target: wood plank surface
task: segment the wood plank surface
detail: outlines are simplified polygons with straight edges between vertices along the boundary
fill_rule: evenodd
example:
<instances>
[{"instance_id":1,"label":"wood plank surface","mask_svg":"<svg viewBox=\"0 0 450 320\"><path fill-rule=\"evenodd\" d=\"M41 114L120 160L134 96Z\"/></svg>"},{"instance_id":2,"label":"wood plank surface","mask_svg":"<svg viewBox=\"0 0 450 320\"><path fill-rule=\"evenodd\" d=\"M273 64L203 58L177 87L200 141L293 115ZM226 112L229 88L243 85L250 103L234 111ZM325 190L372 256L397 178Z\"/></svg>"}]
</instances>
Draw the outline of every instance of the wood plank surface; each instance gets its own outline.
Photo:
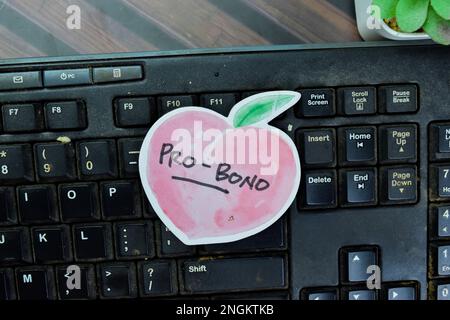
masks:
<instances>
[{"instance_id":1,"label":"wood plank surface","mask_svg":"<svg viewBox=\"0 0 450 320\"><path fill-rule=\"evenodd\" d=\"M42 56L43 54L42 52L35 48L24 40L13 33L4 27L0 25L0 57L17 57L19 58L29 56Z\"/></svg>"},{"instance_id":2,"label":"wood plank surface","mask_svg":"<svg viewBox=\"0 0 450 320\"><path fill-rule=\"evenodd\" d=\"M256 0L0 0L0 58L57 55L84 53L102 53L181 49L186 48L204 48L282 44L360 41L356 26L353 9L353 0ZM81 11L81 30L70 30L66 24L68 5L78 5Z\"/></svg>"}]
</instances>

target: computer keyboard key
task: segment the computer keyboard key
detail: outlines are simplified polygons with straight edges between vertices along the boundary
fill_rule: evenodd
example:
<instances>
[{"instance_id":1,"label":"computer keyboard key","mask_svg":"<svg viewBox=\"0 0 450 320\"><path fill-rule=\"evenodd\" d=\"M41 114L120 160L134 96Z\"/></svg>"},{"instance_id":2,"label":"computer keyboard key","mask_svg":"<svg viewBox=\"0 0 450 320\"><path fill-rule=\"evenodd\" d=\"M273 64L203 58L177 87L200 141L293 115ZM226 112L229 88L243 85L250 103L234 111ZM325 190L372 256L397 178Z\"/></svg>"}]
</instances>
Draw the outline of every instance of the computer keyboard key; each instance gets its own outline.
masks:
<instances>
[{"instance_id":1,"label":"computer keyboard key","mask_svg":"<svg viewBox=\"0 0 450 320\"><path fill-rule=\"evenodd\" d=\"M396 287L388 288L387 291L387 300L400 301L412 300L416 300L417 299L416 288L411 286L404 286L402 287Z\"/></svg>"},{"instance_id":2,"label":"computer keyboard key","mask_svg":"<svg viewBox=\"0 0 450 320\"><path fill-rule=\"evenodd\" d=\"M58 295L61 300L82 300L95 299L97 294L96 291L96 282L94 265L76 265L68 265L56 267L56 274L58 291ZM78 271L79 269L79 279L77 279Z\"/></svg>"},{"instance_id":3,"label":"computer keyboard key","mask_svg":"<svg viewBox=\"0 0 450 320\"><path fill-rule=\"evenodd\" d=\"M346 251L346 258L347 272L346 276L345 281L352 282L366 282L371 274L366 272L369 266L378 265L377 256L376 252L372 250L364 251Z\"/></svg>"},{"instance_id":4,"label":"computer keyboard key","mask_svg":"<svg viewBox=\"0 0 450 320\"><path fill-rule=\"evenodd\" d=\"M94 83L103 83L123 81L138 80L143 79L143 72L141 66L115 66L113 67L101 67L93 69L93 79Z\"/></svg>"},{"instance_id":5,"label":"computer keyboard key","mask_svg":"<svg viewBox=\"0 0 450 320\"><path fill-rule=\"evenodd\" d=\"M127 218L131 218L141 216L141 204L139 187L135 181L115 181L111 182L100 183L102 210L104 219Z\"/></svg>"},{"instance_id":6,"label":"computer keyboard key","mask_svg":"<svg viewBox=\"0 0 450 320\"><path fill-rule=\"evenodd\" d=\"M302 289L300 298L303 300L316 301L327 301L338 300L338 293L337 289L331 288L304 288L306 289Z\"/></svg>"},{"instance_id":7,"label":"computer keyboard key","mask_svg":"<svg viewBox=\"0 0 450 320\"><path fill-rule=\"evenodd\" d=\"M450 123L434 123L430 124L428 133L429 135L428 142L429 140L429 155L430 161L442 161L450 159Z\"/></svg>"},{"instance_id":8,"label":"computer keyboard key","mask_svg":"<svg viewBox=\"0 0 450 320\"><path fill-rule=\"evenodd\" d=\"M76 260L91 261L107 260L113 258L112 239L111 228L109 224L98 224L94 225L79 225L73 227L75 250L75 256Z\"/></svg>"},{"instance_id":9,"label":"computer keyboard key","mask_svg":"<svg viewBox=\"0 0 450 320\"><path fill-rule=\"evenodd\" d=\"M339 153L340 157L340 163L345 166L366 165L375 165L377 161L377 146L376 127L355 127L353 128L339 128L339 139L340 143L339 150L343 151Z\"/></svg>"},{"instance_id":10,"label":"computer keyboard key","mask_svg":"<svg viewBox=\"0 0 450 320\"><path fill-rule=\"evenodd\" d=\"M347 295L348 300L353 301L370 301L377 300L377 296L375 291L371 290L352 290L354 291L349 291Z\"/></svg>"},{"instance_id":11,"label":"computer keyboard key","mask_svg":"<svg viewBox=\"0 0 450 320\"><path fill-rule=\"evenodd\" d=\"M176 294L178 290L177 285L177 272L175 260L169 261L155 261L138 262L138 266L139 282L140 294L145 297L156 296L167 296Z\"/></svg>"},{"instance_id":12,"label":"computer keyboard key","mask_svg":"<svg viewBox=\"0 0 450 320\"><path fill-rule=\"evenodd\" d=\"M450 197L450 182L449 167L439 167L438 172L438 177L439 197L445 198Z\"/></svg>"},{"instance_id":13,"label":"computer keyboard key","mask_svg":"<svg viewBox=\"0 0 450 320\"><path fill-rule=\"evenodd\" d=\"M21 300L52 300L56 299L56 295L54 273L51 267L25 267L16 269L17 285L18 298Z\"/></svg>"},{"instance_id":14,"label":"computer keyboard key","mask_svg":"<svg viewBox=\"0 0 450 320\"><path fill-rule=\"evenodd\" d=\"M161 257L171 257L186 256L193 255L195 251L195 246L188 246L183 243L162 223L158 223L159 227L159 241L157 241L158 247L158 255Z\"/></svg>"},{"instance_id":15,"label":"computer keyboard key","mask_svg":"<svg viewBox=\"0 0 450 320\"><path fill-rule=\"evenodd\" d=\"M70 143L49 143L45 144L35 144L35 154L37 173L39 181L49 182L69 180L73 180L76 176L75 161L74 162L75 153L74 146Z\"/></svg>"},{"instance_id":16,"label":"computer keyboard key","mask_svg":"<svg viewBox=\"0 0 450 320\"><path fill-rule=\"evenodd\" d=\"M32 235L34 254L34 260L38 263L61 262L70 261L72 257L70 238L70 230L68 226L53 226L51 227L38 227L32 228Z\"/></svg>"},{"instance_id":17,"label":"computer keyboard key","mask_svg":"<svg viewBox=\"0 0 450 320\"><path fill-rule=\"evenodd\" d=\"M375 114L377 110L376 93L375 87L351 87L347 88L338 88L338 94L340 113L346 115L366 115Z\"/></svg>"},{"instance_id":18,"label":"computer keyboard key","mask_svg":"<svg viewBox=\"0 0 450 320\"><path fill-rule=\"evenodd\" d=\"M119 155L120 171L120 175L125 178L132 177L139 177L139 166L138 166L140 150L143 142L143 138L128 138L126 139L119 139L118 142Z\"/></svg>"},{"instance_id":19,"label":"computer keyboard key","mask_svg":"<svg viewBox=\"0 0 450 320\"><path fill-rule=\"evenodd\" d=\"M46 128L50 130L76 130L85 129L87 125L86 112L86 108L83 102L79 101L64 101L60 102L55 102L47 103L44 108L45 116Z\"/></svg>"},{"instance_id":20,"label":"computer keyboard key","mask_svg":"<svg viewBox=\"0 0 450 320\"><path fill-rule=\"evenodd\" d=\"M380 140L380 159L381 163L416 162L417 160L417 125L400 125L398 126L382 126L379 128Z\"/></svg>"},{"instance_id":21,"label":"computer keyboard key","mask_svg":"<svg viewBox=\"0 0 450 320\"><path fill-rule=\"evenodd\" d=\"M100 290L100 295L104 298L132 298L137 296L136 272L134 263L130 263L122 262L124 263L107 264L103 264L98 267L98 274Z\"/></svg>"},{"instance_id":22,"label":"computer keyboard key","mask_svg":"<svg viewBox=\"0 0 450 320\"><path fill-rule=\"evenodd\" d=\"M437 274L440 276L449 276L450 274L450 246L439 246L436 248L436 252L437 258L436 256L437 266Z\"/></svg>"},{"instance_id":23,"label":"computer keyboard key","mask_svg":"<svg viewBox=\"0 0 450 320\"><path fill-rule=\"evenodd\" d=\"M77 144L77 154L79 163L78 163L81 176L82 179L87 179L89 180L106 178L113 178L117 177L117 161L115 141L113 140L104 140L102 141L98 141L82 142Z\"/></svg>"},{"instance_id":24,"label":"computer keyboard key","mask_svg":"<svg viewBox=\"0 0 450 320\"><path fill-rule=\"evenodd\" d=\"M48 70L44 71L44 87L59 87L79 85L87 85L92 83L91 78L91 72L89 68L82 68L78 69L72 69L52 70Z\"/></svg>"},{"instance_id":25,"label":"computer keyboard key","mask_svg":"<svg viewBox=\"0 0 450 320\"><path fill-rule=\"evenodd\" d=\"M251 258L219 258L209 259L203 258L196 260L189 260L182 262L183 288L186 293L205 293L218 292L251 291L269 289L284 289L288 284L287 279L286 260L282 257L255 257Z\"/></svg>"},{"instance_id":26,"label":"computer keyboard key","mask_svg":"<svg viewBox=\"0 0 450 320\"><path fill-rule=\"evenodd\" d=\"M42 107L37 104L13 104L9 105L2 105L3 130L8 133L30 132L39 131L43 130L44 126L43 115Z\"/></svg>"},{"instance_id":27,"label":"computer keyboard key","mask_svg":"<svg viewBox=\"0 0 450 320\"><path fill-rule=\"evenodd\" d=\"M16 298L15 280L13 269L0 269L0 301L11 300L15 300Z\"/></svg>"},{"instance_id":28,"label":"computer keyboard key","mask_svg":"<svg viewBox=\"0 0 450 320\"><path fill-rule=\"evenodd\" d=\"M40 71L33 71L29 72L18 72L4 73L0 73L0 91L16 90L27 89L42 88L42 79Z\"/></svg>"},{"instance_id":29,"label":"computer keyboard key","mask_svg":"<svg viewBox=\"0 0 450 320\"><path fill-rule=\"evenodd\" d=\"M119 127L130 127L149 126L155 119L155 115L156 109L155 102L153 98L120 98L115 103L115 107L116 125Z\"/></svg>"},{"instance_id":30,"label":"computer keyboard key","mask_svg":"<svg viewBox=\"0 0 450 320\"><path fill-rule=\"evenodd\" d=\"M17 210L15 202L15 193L14 188L10 187L0 187L0 225L9 225L17 223Z\"/></svg>"},{"instance_id":31,"label":"computer keyboard key","mask_svg":"<svg viewBox=\"0 0 450 320\"><path fill-rule=\"evenodd\" d=\"M239 99L238 95L234 93L216 93L214 94L205 94L200 97L200 101L201 106L208 108L217 112L224 116L228 117L229 114L232 108L237 102Z\"/></svg>"},{"instance_id":32,"label":"computer keyboard key","mask_svg":"<svg viewBox=\"0 0 450 320\"><path fill-rule=\"evenodd\" d=\"M142 195L143 205L142 203L143 209L143 216L147 218L154 219L158 218L158 216L153 208L149 202L144 192L142 190Z\"/></svg>"},{"instance_id":33,"label":"computer keyboard key","mask_svg":"<svg viewBox=\"0 0 450 320\"><path fill-rule=\"evenodd\" d=\"M445 301L446 301L450 300L450 284L446 283L438 285L437 284L436 293L436 300Z\"/></svg>"},{"instance_id":34,"label":"computer keyboard key","mask_svg":"<svg viewBox=\"0 0 450 320\"><path fill-rule=\"evenodd\" d=\"M397 85L393 86L380 86L378 90L379 94L379 99L380 111L386 113L405 113L416 112L418 109L418 91L416 85Z\"/></svg>"},{"instance_id":35,"label":"computer keyboard key","mask_svg":"<svg viewBox=\"0 0 450 320\"><path fill-rule=\"evenodd\" d=\"M0 262L2 265L9 264L28 263L32 261L31 253L31 249L28 229L20 227L21 228L3 229L0 230Z\"/></svg>"},{"instance_id":36,"label":"computer keyboard key","mask_svg":"<svg viewBox=\"0 0 450 320\"><path fill-rule=\"evenodd\" d=\"M337 205L337 179L335 170L323 170L319 171L311 171L305 173L302 183L303 186L299 196L300 203L300 207L306 209L316 209L335 208Z\"/></svg>"},{"instance_id":37,"label":"computer keyboard key","mask_svg":"<svg viewBox=\"0 0 450 320\"><path fill-rule=\"evenodd\" d=\"M223 254L227 253L252 252L273 251L286 249L287 243L285 236L285 225L284 220L281 219L268 228L253 236L235 242L219 244L212 244L201 247L201 251L208 254L215 253L219 253Z\"/></svg>"},{"instance_id":38,"label":"computer keyboard key","mask_svg":"<svg viewBox=\"0 0 450 320\"><path fill-rule=\"evenodd\" d=\"M58 221L59 217L58 212L57 199L55 186L51 185L35 185L33 186L23 186L17 188L18 203L18 207L20 215L20 219L22 223L50 223Z\"/></svg>"},{"instance_id":39,"label":"computer keyboard key","mask_svg":"<svg viewBox=\"0 0 450 320\"><path fill-rule=\"evenodd\" d=\"M294 108L295 113L297 117L330 117L336 115L335 96L335 90L328 88L310 89L299 90L302 96L300 101Z\"/></svg>"},{"instance_id":40,"label":"computer keyboard key","mask_svg":"<svg viewBox=\"0 0 450 320\"><path fill-rule=\"evenodd\" d=\"M89 221L100 219L100 212L97 185L96 183L78 183L76 184L64 184L59 186L59 196L61 213L61 217L64 222Z\"/></svg>"},{"instance_id":41,"label":"computer keyboard key","mask_svg":"<svg viewBox=\"0 0 450 320\"><path fill-rule=\"evenodd\" d=\"M336 144L335 129L309 129L307 130L299 130L297 137L297 145L299 149L301 158L305 167L332 167L336 165Z\"/></svg>"},{"instance_id":42,"label":"computer keyboard key","mask_svg":"<svg viewBox=\"0 0 450 320\"><path fill-rule=\"evenodd\" d=\"M450 153L450 125L437 125L438 135L438 140L436 141L439 141L438 148L438 152L441 153ZM433 145L436 140L437 139L433 139L432 138L431 142Z\"/></svg>"},{"instance_id":43,"label":"computer keyboard key","mask_svg":"<svg viewBox=\"0 0 450 320\"><path fill-rule=\"evenodd\" d=\"M10 184L27 183L34 181L33 163L31 146L26 144L21 144L19 145L0 145L0 185Z\"/></svg>"},{"instance_id":44,"label":"computer keyboard key","mask_svg":"<svg viewBox=\"0 0 450 320\"><path fill-rule=\"evenodd\" d=\"M117 223L115 226L116 246L116 250L118 258L131 259L140 257L145 258L151 258L155 256L154 243L155 236L152 222L148 221L149 222L143 222Z\"/></svg>"},{"instance_id":45,"label":"computer keyboard key","mask_svg":"<svg viewBox=\"0 0 450 320\"><path fill-rule=\"evenodd\" d=\"M435 207L432 209L434 214L436 215L435 221L437 221L437 233L438 237L450 237L450 206L438 206L440 207Z\"/></svg>"},{"instance_id":46,"label":"computer keyboard key","mask_svg":"<svg viewBox=\"0 0 450 320\"><path fill-rule=\"evenodd\" d=\"M435 201L449 199L450 197L450 165L430 165L429 170L429 174L430 178L429 182L430 186L430 200Z\"/></svg>"},{"instance_id":47,"label":"computer keyboard key","mask_svg":"<svg viewBox=\"0 0 450 320\"><path fill-rule=\"evenodd\" d=\"M333 300L337 300L337 297L335 293L333 292L320 292L316 293L312 293L310 295L309 293L308 300L315 301L322 301Z\"/></svg>"},{"instance_id":48,"label":"computer keyboard key","mask_svg":"<svg viewBox=\"0 0 450 320\"><path fill-rule=\"evenodd\" d=\"M381 169L380 196L381 196L380 201L383 204L399 204L416 203L418 199L418 178L416 166L405 166L403 167L382 167Z\"/></svg>"},{"instance_id":49,"label":"computer keyboard key","mask_svg":"<svg viewBox=\"0 0 450 320\"><path fill-rule=\"evenodd\" d=\"M159 115L161 116L177 108L191 106L196 106L196 100L195 96L191 95L183 95L181 96L164 96L159 98L158 101L159 111Z\"/></svg>"},{"instance_id":50,"label":"computer keyboard key","mask_svg":"<svg viewBox=\"0 0 450 320\"><path fill-rule=\"evenodd\" d=\"M430 124L429 129L429 153L431 161L440 161L450 159L450 123L434 123Z\"/></svg>"},{"instance_id":51,"label":"computer keyboard key","mask_svg":"<svg viewBox=\"0 0 450 320\"><path fill-rule=\"evenodd\" d=\"M342 170L341 173L342 190L340 194L341 196L341 204L344 206L366 206L375 205L377 202L377 176L376 169L361 169L359 170Z\"/></svg>"}]
</instances>

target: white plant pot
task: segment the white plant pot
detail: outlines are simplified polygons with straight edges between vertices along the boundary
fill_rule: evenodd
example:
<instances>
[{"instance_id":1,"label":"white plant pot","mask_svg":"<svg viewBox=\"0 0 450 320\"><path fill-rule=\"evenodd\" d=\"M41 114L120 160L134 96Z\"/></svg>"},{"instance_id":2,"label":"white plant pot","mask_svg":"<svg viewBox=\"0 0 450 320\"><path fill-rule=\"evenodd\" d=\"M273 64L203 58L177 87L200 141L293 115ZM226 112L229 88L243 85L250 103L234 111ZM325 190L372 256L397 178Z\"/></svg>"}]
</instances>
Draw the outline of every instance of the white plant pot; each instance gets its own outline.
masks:
<instances>
[{"instance_id":1,"label":"white plant pot","mask_svg":"<svg viewBox=\"0 0 450 320\"><path fill-rule=\"evenodd\" d=\"M425 33L405 33L396 31L390 28L383 20L377 21L373 20L376 18L371 17L369 8L372 4L372 0L355 0L355 7L358 30L362 38L367 41L372 41L385 39L396 40L430 40L431 38Z\"/></svg>"}]
</instances>

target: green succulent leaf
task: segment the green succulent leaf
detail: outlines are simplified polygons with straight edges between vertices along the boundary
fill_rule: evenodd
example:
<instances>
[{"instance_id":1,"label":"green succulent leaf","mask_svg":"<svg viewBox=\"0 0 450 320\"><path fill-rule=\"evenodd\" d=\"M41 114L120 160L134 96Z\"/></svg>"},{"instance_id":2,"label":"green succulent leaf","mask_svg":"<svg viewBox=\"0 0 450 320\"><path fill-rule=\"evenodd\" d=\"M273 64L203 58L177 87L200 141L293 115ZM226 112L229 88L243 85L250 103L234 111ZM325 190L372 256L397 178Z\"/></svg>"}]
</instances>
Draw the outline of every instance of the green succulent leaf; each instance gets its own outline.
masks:
<instances>
[{"instance_id":1,"label":"green succulent leaf","mask_svg":"<svg viewBox=\"0 0 450 320\"><path fill-rule=\"evenodd\" d=\"M397 22L400 28L404 32L414 32L418 30L422 27L425 22L427 18L430 0L399 0L398 4L396 8L396 12Z\"/></svg>"},{"instance_id":2,"label":"green succulent leaf","mask_svg":"<svg viewBox=\"0 0 450 320\"><path fill-rule=\"evenodd\" d=\"M437 14L433 8L430 8L429 12L428 17L423 27L426 33L430 35L431 38L436 42L446 45L450 45L450 20L444 20L441 16Z\"/></svg>"},{"instance_id":3,"label":"green succulent leaf","mask_svg":"<svg viewBox=\"0 0 450 320\"><path fill-rule=\"evenodd\" d=\"M252 125L264 120L268 122L294 104L298 98L298 94L281 94L274 92L274 94L256 98L248 97L248 103L241 106L233 116L233 126L236 128ZM243 101L245 103L247 99Z\"/></svg>"},{"instance_id":4,"label":"green succulent leaf","mask_svg":"<svg viewBox=\"0 0 450 320\"><path fill-rule=\"evenodd\" d=\"M450 20L450 1L448 0L431 0L431 4L435 12L444 19L446 20Z\"/></svg>"},{"instance_id":5,"label":"green succulent leaf","mask_svg":"<svg viewBox=\"0 0 450 320\"><path fill-rule=\"evenodd\" d=\"M381 9L380 10L381 19L390 19L396 16L396 8L399 0L373 0L372 3L373 6L377 6Z\"/></svg>"}]
</instances>

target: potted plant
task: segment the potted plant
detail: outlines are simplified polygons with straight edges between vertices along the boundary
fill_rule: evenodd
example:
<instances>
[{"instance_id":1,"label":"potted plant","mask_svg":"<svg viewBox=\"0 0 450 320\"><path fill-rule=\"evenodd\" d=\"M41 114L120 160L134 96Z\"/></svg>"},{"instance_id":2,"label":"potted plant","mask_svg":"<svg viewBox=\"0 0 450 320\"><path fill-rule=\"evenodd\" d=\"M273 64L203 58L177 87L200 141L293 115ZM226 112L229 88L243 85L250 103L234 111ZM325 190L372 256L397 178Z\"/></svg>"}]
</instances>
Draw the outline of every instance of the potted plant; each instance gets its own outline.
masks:
<instances>
[{"instance_id":1,"label":"potted plant","mask_svg":"<svg viewBox=\"0 0 450 320\"><path fill-rule=\"evenodd\" d=\"M450 45L450 0L355 0L358 24L358 27L362 36L366 40L375 40L381 38L386 38L394 40L417 40L432 39L437 42L446 45Z\"/></svg>"}]
</instances>

